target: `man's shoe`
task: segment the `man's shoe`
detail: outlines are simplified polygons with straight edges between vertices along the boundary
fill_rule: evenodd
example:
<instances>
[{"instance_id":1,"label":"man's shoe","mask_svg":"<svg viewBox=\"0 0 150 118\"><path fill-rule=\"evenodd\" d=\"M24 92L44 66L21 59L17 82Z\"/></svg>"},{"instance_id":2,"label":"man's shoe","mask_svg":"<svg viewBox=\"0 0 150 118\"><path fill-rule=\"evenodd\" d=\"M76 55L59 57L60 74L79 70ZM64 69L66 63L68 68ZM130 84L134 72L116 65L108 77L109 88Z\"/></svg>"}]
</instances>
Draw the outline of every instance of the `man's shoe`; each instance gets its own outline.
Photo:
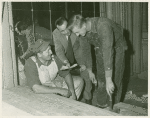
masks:
<instances>
[{"instance_id":1,"label":"man's shoe","mask_svg":"<svg viewBox=\"0 0 150 118\"><path fill-rule=\"evenodd\" d=\"M97 104L96 107L98 107L103 109L109 106L107 105L109 104L101 105Z\"/></svg>"},{"instance_id":2,"label":"man's shoe","mask_svg":"<svg viewBox=\"0 0 150 118\"><path fill-rule=\"evenodd\" d=\"M85 103L91 105L92 105L92 101L90 100L85 100Z\"/></svg>"}]
</instances>

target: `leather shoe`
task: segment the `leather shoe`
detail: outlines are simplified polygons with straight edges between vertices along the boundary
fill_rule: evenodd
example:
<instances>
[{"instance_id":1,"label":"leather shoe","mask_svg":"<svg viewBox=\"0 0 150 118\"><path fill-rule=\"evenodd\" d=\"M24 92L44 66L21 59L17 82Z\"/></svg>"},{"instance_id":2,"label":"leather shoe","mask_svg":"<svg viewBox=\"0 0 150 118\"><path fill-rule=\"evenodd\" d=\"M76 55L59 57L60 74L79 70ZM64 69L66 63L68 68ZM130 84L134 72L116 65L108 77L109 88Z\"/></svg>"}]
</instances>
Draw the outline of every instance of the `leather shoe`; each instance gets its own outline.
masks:
<instances>
[{"instance_id":1,"label":"leather shoe","mask_svg":"<svg viewBox=\"0 0 150 118\"><path fill-rule=\"evenodd\" d=\"M96 107L98 107L103 109L109 106L107 105L109 104L101 105L97 104Z\"/></svg>"},{"instance_id":2,"label":"leather shoe","mask_svg":"<svg viewBox=\"0 0 150 118\"><path fill-rule=\"evenodd\" d=\"M92 101L90 100L85 100L85 103L91 105L92 105Z\"/></svg>"}]
</instances>

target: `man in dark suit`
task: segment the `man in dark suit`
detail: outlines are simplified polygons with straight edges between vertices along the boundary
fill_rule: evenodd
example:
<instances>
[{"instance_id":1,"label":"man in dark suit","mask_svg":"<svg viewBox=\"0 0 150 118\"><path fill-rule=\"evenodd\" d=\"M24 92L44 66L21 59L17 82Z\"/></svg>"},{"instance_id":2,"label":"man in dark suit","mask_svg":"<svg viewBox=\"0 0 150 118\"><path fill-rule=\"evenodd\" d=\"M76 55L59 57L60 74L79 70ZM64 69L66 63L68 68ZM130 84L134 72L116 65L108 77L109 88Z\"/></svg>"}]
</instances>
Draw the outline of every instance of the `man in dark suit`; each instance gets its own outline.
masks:
<instances>
[{"instance_id":1,"label":"man in dark suit","mask_svg":"<svg viewBox=\"0 0 150 118\"><path fill-rule=\"evenodd\" d=\"M81 45L81 43L80 41L75 34L70 32L70 31L66 29L67 25L67 20L65 18L61 17L60 18L56 20L55 24L57 28L53 31L53 36L55 48L56 55L58 56L63 63L70 67L70 65L74 63L74 58L75 58L77 62L80 67L80 74L82 78L83 78L85 82L85 86L84 90L83 97L86 103L91 104L92 94L91 96L92 82L97 83L95 76L92 71L92 61L90 48L86 48L88 49L87 52L90 52L85 56L83 56L82 51L82 46L90 46L89 47L91 46L87 44L89 43L85 43L84 45ZM71 40L71 44L73 49L69 48L69 39ZM68 57L68 50L71 53ZM88 61L87 59L88 57Z\"/></svg>"}]
</instances>

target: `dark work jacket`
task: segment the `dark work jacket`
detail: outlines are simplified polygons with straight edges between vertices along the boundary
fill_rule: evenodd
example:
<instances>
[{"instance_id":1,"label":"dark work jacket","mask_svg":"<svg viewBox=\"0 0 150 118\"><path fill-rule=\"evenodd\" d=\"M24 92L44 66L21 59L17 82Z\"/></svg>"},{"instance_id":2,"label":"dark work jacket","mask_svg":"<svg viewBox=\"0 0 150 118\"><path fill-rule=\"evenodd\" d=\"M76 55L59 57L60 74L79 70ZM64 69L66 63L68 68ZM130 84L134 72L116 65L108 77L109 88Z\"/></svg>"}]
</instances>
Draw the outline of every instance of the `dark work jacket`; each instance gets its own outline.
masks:
<instances>
[{"instance_id":1,"label":"dark work jacket","mask_svg":"<svg viewBox=\"0 0 150 118\"><path fill-rule=\"evenodd\" d=\"M112 77L113 61L114 54L114 50L118 49L119 47L120 52L124 52L125 48L126 50L127 48L126 42L123 35L123 28L118 24L107 18L93 17L95 18L89 18L91 21L91 32L87 33L87 38L89 43L93 44L95 47L95 49L99 49L101 51L103 60L105 73L105 77Z\"/></svg>"}]
</instances>

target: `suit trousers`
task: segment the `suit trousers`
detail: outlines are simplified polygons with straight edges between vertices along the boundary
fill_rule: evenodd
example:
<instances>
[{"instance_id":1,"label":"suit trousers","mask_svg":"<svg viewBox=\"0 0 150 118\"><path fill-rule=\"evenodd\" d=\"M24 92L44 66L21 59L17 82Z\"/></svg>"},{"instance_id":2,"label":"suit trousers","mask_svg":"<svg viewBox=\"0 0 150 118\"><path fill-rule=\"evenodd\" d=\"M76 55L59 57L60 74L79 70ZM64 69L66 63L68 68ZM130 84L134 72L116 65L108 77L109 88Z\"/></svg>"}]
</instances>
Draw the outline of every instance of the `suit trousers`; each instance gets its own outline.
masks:
<instances>
[{"instance_id":1,"label":"suit trousers","mask_svg":"<svg viewBox=\"0 0 150 118\"><path fill-rule=\"evenodd\" d=\"M84 83L81 77L77 76L72 76L74 84L75 94L76 92L77 100L78 100L81 94L83 89ZM64 83L62 88L64 88L68 89L68 87L66 83Z\"/></svg>"},{"instance_id":2,"label":"suit trousers","mask_svg":"<svg viewBox=\"0 0 150 118\"><path fill-rule=\"evenodd\" d=\"M92 83L90 79L89 78L89 74L87 70L83 71L80 73L81 78L82 77L84 81L83 95L83 98L87 100L91 100L92 98L91 89L92 91Z\"/></svg>"}]
</instances>

